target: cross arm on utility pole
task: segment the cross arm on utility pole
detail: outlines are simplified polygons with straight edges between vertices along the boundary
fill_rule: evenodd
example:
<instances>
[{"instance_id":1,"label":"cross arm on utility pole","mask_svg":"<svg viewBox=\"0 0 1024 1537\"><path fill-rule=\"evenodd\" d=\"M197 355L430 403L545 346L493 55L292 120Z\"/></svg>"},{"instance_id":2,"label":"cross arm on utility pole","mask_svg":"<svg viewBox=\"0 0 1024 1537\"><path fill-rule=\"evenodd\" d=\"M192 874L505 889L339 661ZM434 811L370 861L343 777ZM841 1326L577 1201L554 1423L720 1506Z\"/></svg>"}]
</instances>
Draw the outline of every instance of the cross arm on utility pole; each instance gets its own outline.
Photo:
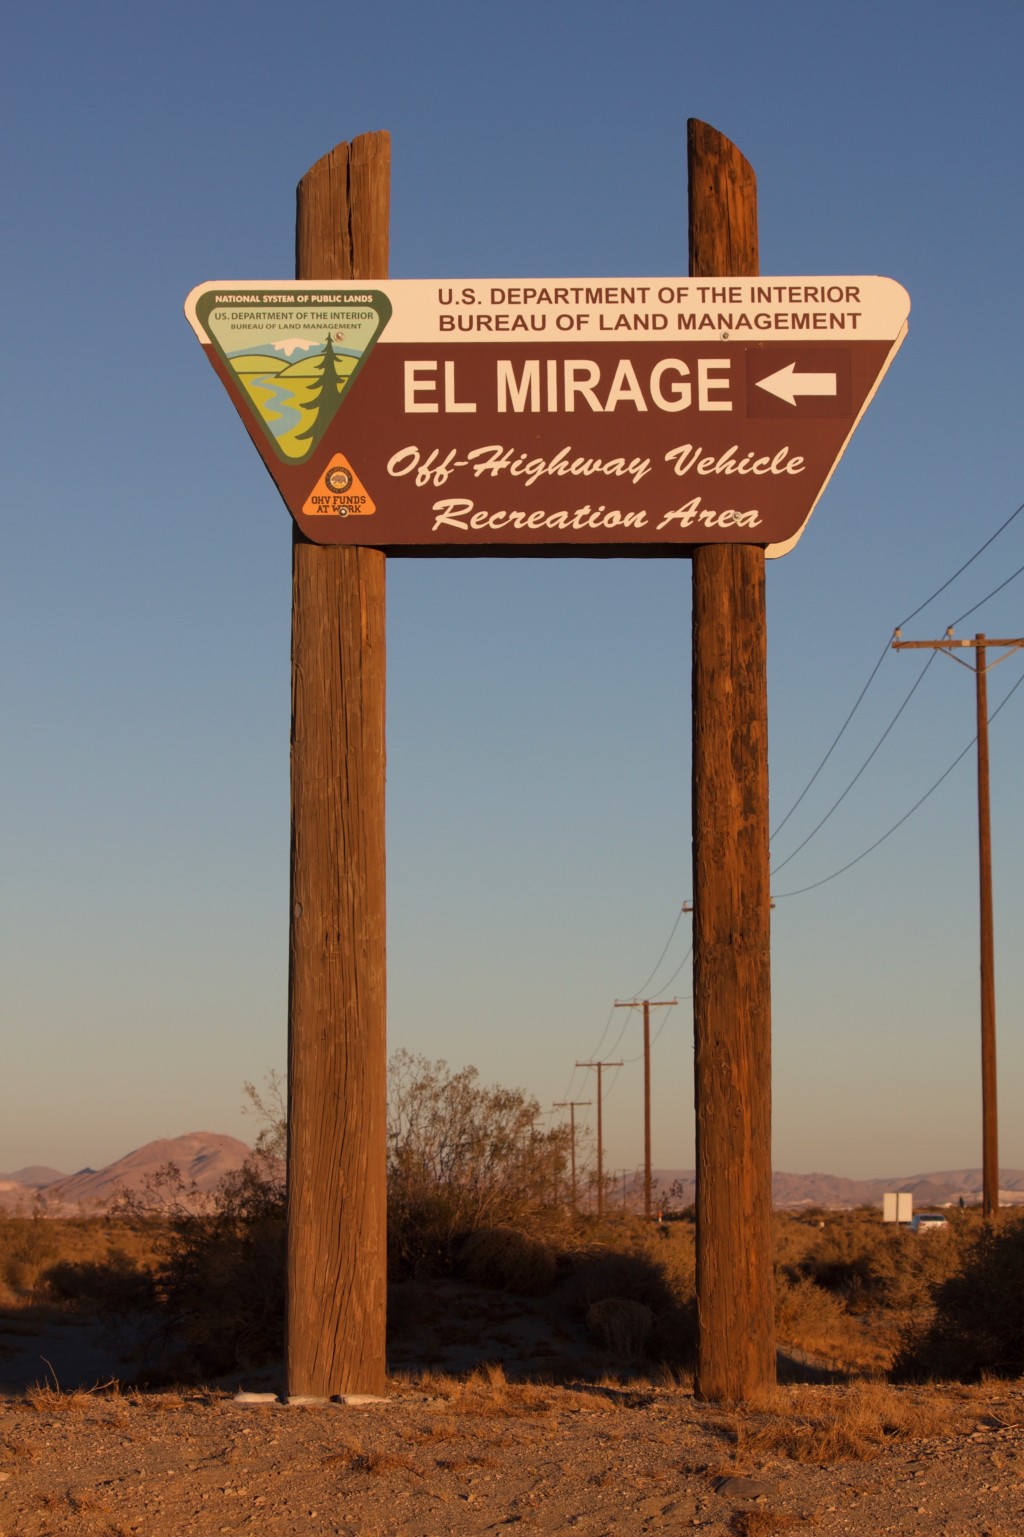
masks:
<instances>
[{"instance_id":1,"label":"cross arm on utility pole","mask_svg":"<svg viewBox=\"0 0 1024 1537\"><path fill-rule=\"evenodd\" d=\"M903 640L900 628L895 629L891 649L928 649L944 652L953 660L973 671L977 671L980 663L981 670L987 672L1024 646L1024 637L1014 638L995 638L980 634L972 638L954 637L950 626L943 638L936 640ZM974 648L976 653L975 666L954 654L957 650ZM987 659L987 651L992 648L1001 648L1004 654L991 663Z\"/></svg>"}]
</instances>

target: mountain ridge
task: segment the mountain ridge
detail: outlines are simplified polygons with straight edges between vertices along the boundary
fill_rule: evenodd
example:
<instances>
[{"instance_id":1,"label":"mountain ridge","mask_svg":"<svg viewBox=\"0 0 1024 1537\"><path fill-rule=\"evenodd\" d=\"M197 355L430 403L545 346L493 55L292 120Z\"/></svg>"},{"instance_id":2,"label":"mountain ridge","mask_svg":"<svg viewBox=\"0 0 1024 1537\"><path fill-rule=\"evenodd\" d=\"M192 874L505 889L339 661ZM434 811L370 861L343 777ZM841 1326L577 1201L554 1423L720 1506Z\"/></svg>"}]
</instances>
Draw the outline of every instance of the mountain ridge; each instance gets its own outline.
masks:
<instances>
[{"instance_id":1,"label":"mountain ridge","mask_svg":"<svg viewBox=\"0 0 1024 1537\"><path fill-rule=\"evenodd\" d=\"M47 1215L59 1216L100 1214L123 1192L142 1196L171 1164L177 1169L186 1187L193 1187L203 1195L213 1193L222 1178L240 1168L252 1150L249 1145L230 1135L199 1131L172 1138L156 1138L98 1170L88 1166L71 1175L58 1174L54 1180L34 1182L19 1180L18 1175L39 1173L39 1167L0 1177L0 1210L39 1209Z\"/></svg>"},{"instance_id":2,"label":"mountain ridge","mask_svg":"<svg viewBox=\"0 0 1024 1537\"><path fill-rule=\"evenodd\" d=\"M795 1174L780 1170L773 1171L772 1192L774 1208L793 1210L810 1207L847 1211L859 1206L881 1206L885 1192L911 1192L915 1206L946 1206L959 1204L972 1205L980 1202L983 1185L982 1169L978 1168L927 1172L903 1176L857 1179L824 1173ZM655 1200L670 1201L673 1206L692 1204L695 1198L695 1170L652 1169L652 1179L657 1180ZM1024 1203L1024 1171L1007 1167L999 1169L1000 1204L1010 1206ZM631 1192L642 1188L642 1176L637 1174L627 1186L627 1200Z\"/></svg>"},{"instance_id":3,"label":"mountain ridge","mask_svg":"<svg viewBox=\"0 0 1024 1537\"><path fill-rule=\"evenodd\" d=\"M98 1169L87 1167L69 1175L44 1165L31 1165L0 1176L0 1211L41 1211L51 1216L100 1215L122 1191L141 1195L173 1163L185 1184L207 1195L214 1191L222 1178L240 1168L252 1150L248 1144L228 1134L198 1131L171 1138L157 1138ZM982 1170L964 1168L860 1180L819 1171L801 1175L779 1169L773 1173L773 1206L794 1211L816 1206L828 1210L846 1210L861 1206L880 1206L886 1191L910 1191L917 1207L979 1203L982 1189ZM692 1204L695 1198L695 1170L658 1168L653 1170L655 1207L675 1209ZM1000 1204L1024 1206L1024 1170L1000 1168ZM642 1196L643 1176L635 1173L625 1182L625 1201L635 1211ZM612 1210L623 1187L613 1183L608 1198Z\"/></svg>"}]
</instances>

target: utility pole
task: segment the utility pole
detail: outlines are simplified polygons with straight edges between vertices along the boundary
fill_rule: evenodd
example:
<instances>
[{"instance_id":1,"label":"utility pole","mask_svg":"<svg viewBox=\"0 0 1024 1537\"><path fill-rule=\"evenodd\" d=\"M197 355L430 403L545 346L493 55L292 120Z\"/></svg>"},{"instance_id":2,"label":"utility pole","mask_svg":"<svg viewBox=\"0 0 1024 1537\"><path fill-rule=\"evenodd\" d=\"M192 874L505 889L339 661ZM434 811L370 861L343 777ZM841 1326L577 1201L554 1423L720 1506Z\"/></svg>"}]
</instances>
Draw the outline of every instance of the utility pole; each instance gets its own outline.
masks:
<instances>
[{"instance_id":1,"label":"utility pole","mask_svg":"<svg viewBox=\"0 0 1024 1537\"><path fill-rule=\"evenodd\" d=\"M692 547L692 765L694 1093L696 1114L698 1362L694 1388L699 1399L736 1404L774 1386L776 1379L771 1163L771 1020L766 611L764 546L736 542ZM690 275L718 279L759 274L755 173L734 144L704 122L690 120L688 130Z\"/></svg>"},{"instance_id":2,"label":"utility pole","mask_svg":"<svg viewBox=\"0 0 1024 1537\"><path fill-rule=\"evenodd\" d=\"M591 1102L569 1101L571 1102L553 1102L553 1108L570 1108L571 1146L570 1150L571 1158L571 1211L574 1218L577 1213L577 1183L576 1150L575 1108L585 1106L590 1106Z\"/></svg>"},{"instance_id":3,"label":"utility pole","mask_svg":"<svg viewBox=\"0 0 1024 1537\"><path fill-rule=\"evenodd\" d=\"M983 1215L990 1218L999 1207L999 1190L993 909L991 849L987 682L987 671L1024 646L1024 638L988 638L981 632L972 639L953 638L951 626L943 639L931 641L904 641L898 628L892 643L893 649L930 649L940 651L975 673L978 759L981 1035L983 1175ZM973 648L975 655L974 668L953 653L960 648ZM988 647L1003 648L1003 654L993 664L987 661Z\"/></svg>"},{"instance_id":4,"label":"utility pole","mask_svg":"<svg viewBox=\"0 0 1024 1537\"><path fill-rule=\"evenodd\" d=\"M597 1181L598 1203L597 1213L600 1218L604 1213L603 1145L603 1131L602 1108L603 1102L602 1079L603 1069L607 1067L622 1067L624 1062L577 1062L576 1067L593 1068L597 1070Z\"/></svg>"},{"instance_id":5,"label":"utility pole","mask_svg":"<svg viewBox=\"0 0 1024 1537\"><path fill-rule=\"evenodd\" d=\"M646 1220L650 1221L652 1208L651 1197L651 1094L650 1071L650 1008L676 1006L678 1000L653 1001L644 999L625 1002L615 1002L614 1007L643 1008L644 1097L644 1210Z\"/></svg>"}]
</instances>

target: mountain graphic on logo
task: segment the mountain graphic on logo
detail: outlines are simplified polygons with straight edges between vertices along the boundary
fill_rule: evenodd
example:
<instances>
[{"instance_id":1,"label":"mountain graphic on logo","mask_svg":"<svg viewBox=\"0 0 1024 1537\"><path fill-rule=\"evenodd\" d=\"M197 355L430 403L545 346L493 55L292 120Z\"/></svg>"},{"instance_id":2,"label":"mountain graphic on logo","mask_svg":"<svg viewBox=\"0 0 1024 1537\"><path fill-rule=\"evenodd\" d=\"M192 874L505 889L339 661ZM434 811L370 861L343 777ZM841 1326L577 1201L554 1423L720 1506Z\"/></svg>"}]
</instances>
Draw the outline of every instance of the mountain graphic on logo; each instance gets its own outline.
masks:
<instances>
[{"instance_id":1,"label":"mountain graphic on logo","mask_svg":"<svg viewBox=\"0 0 1024 1537\"><path fill-rule=\"evenodd\" d=\"M283 302L254 307L249 296L207 292L198 301L196 315L220 358L233 375L249 413L282 461L300 465L318 446L390 316L391 307L384 294L362 292L351 301L345 293L301 297L301 307L292 297L286 309Z\"/></svg>"}]
</instances>

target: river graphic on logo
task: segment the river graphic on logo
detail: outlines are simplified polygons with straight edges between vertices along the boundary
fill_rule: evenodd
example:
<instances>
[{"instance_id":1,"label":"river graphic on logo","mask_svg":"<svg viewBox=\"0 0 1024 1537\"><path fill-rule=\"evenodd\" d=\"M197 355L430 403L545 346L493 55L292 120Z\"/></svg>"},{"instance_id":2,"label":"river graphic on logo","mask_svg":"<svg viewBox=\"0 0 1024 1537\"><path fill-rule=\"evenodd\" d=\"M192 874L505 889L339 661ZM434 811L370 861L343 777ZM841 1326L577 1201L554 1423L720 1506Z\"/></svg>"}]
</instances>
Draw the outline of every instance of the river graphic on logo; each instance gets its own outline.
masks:
<instances>
[{"instance_id":1,"label":"river graphic on logo","mask_svg":"<svg viewBox=\"0 0 1024 1537\"><path fill-rule=\"evenodd\" d=\"M250 414L283 462L301 464L315 451L392 312L386 295L371 291L326 294L296 293L294 289L277 294L206 291L195 306L198 321L236 381Z\"/></svg>"}]
</instances>

